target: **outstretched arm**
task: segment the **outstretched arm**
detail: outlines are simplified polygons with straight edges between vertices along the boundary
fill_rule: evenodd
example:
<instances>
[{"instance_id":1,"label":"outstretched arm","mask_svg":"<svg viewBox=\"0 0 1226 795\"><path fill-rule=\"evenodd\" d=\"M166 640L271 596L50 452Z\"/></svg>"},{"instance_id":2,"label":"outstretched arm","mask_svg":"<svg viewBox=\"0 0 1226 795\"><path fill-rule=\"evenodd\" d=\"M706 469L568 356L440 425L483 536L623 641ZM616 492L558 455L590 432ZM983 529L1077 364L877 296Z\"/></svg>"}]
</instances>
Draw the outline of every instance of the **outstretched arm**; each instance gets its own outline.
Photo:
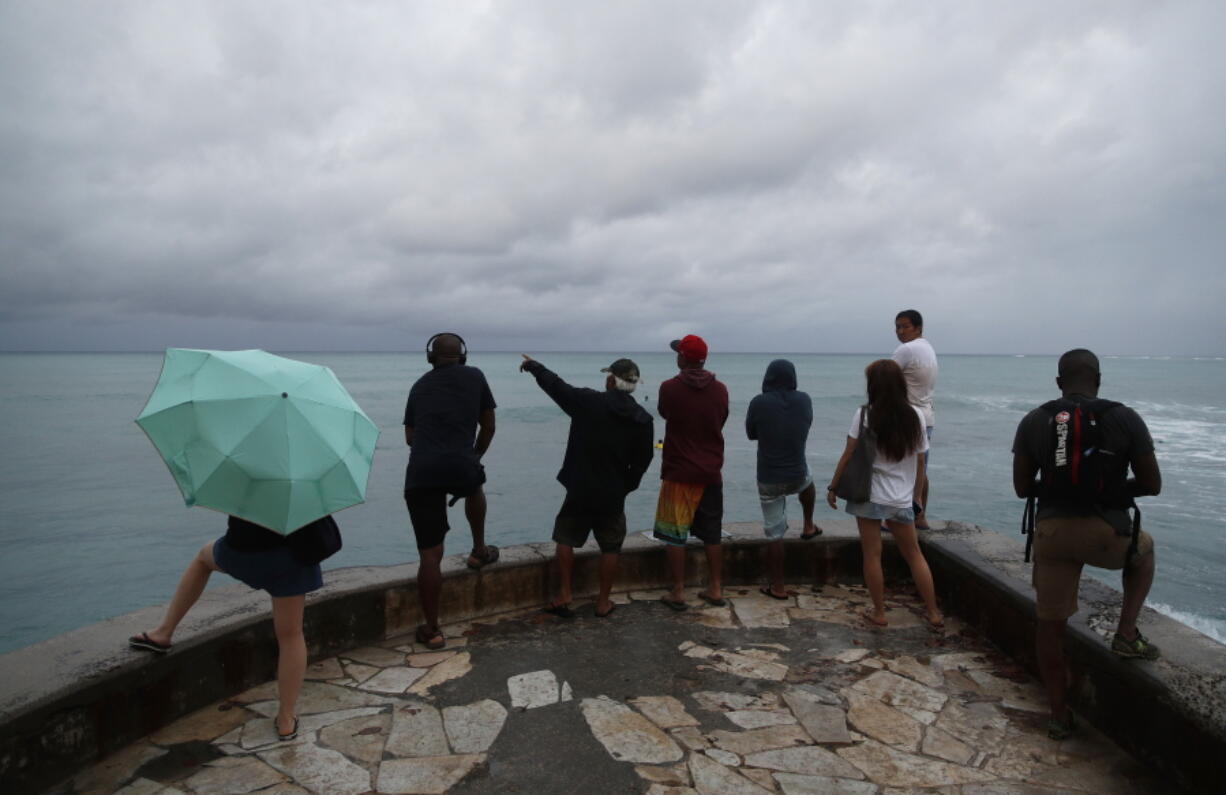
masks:
<instances>
[{"instance_id":1,"label":"outstretched arm","mask_svg":"<svg viewBox=\"0 0 1226 795\"><path fill-rule=\"evenodd\" d=\"M520 371L532 374L543 391L567 414L572 414L578 405L578 395L581 390L568 384L562 379L539 362L526 354L522 354L524 360L520 365Z\"/></svg>"}]
</instances>

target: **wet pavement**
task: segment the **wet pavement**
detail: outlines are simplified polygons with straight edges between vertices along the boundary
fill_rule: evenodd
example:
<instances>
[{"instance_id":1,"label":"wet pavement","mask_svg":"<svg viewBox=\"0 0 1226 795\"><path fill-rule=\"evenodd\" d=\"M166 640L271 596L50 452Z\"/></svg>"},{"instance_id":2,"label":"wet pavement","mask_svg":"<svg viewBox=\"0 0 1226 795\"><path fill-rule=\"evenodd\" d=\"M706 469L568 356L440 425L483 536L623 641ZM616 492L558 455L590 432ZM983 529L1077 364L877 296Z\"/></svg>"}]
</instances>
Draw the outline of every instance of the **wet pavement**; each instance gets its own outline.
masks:
<instances>
[{"instance_id":1,"label":"wet pavement","mask_svg":"<svg viewBox=\"0 0 1226 795\"><path fill-rule=\"evenodd\" d=\"M691 590L688 610L677 613L659 601L662 590L617 595L618 608L607 618L595 617L591 603L576 602L572 620L530 611L445 627L447 649L430 653L405 634L312 664L298 706L300 726L298 739L278 743L271 718L276 712L276 685L271 682L186 717L85 771L55 792L190 793L669 793L941 793L1162 792L1171 788L1089 726L1062 743L1046 738L1044 694L1036 681L951 616L940 634L926 628L913 593L891 592L888 629L872 629L858 617L869 601L862 587L830 585L818 590L794 585L787 600L775 600L752 588L729 588L726 607L705 605Z\"/></svg>"}]
</instances>

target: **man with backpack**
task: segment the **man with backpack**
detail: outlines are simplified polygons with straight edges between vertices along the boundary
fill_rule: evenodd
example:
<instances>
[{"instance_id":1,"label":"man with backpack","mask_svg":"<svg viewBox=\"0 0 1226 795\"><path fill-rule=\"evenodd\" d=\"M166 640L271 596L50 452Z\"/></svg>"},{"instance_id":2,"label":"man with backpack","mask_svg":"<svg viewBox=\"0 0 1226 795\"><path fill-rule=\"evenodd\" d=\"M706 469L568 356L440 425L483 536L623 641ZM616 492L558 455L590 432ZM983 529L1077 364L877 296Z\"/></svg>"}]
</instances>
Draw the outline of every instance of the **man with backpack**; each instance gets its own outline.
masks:
<instances>
[{"instance_id":1,"label":"man with backpack","mask_svg":"<svg viewBox=\"0 0 1226 795\"><path fill-rule=\"evenodd\" d=\"M1018 426L1013 446L1014 460L1013 477L1016 495L1027 500L1028 524L1033 524L1034 565L1032 578L1036 593L1036 649L1039 668L1048 693L1051 716L1047 732L1054 740L1068 737L1074 724L1066 703L1067 675L1061 641L1067 619L1078 610L1077 596L1081 571L1085 564L1122 571L1123 599L1117 629L1110 648L1121 657L1155 660L1161 653L1137 629L1136 621L1154 578L1153 539L1140 529L1140 514L1134 498L1161 492L1161 477L1151 436L1143 420L1133 410L1121 404L1096 398L1101 380L1098 358L1087 349L1074 349L1060 357L1056 382L1063 396L1028 413Z\"/></svg>"}]
</instances>

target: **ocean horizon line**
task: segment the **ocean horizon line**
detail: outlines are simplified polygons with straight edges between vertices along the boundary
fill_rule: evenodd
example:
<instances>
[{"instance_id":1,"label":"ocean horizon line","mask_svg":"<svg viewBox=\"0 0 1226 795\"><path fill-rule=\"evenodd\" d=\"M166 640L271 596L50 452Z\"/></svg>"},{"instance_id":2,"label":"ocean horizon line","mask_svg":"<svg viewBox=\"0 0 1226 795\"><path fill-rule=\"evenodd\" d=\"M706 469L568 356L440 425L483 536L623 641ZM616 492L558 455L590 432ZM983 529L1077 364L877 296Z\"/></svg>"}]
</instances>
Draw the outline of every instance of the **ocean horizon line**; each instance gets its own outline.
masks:
<instances>
[{"instance_id":1,"label":"ocean horizon line","mask_svg":"<svg viewBox=\"0 0 1226 795\"><path fill-rule=\"evenodd\" d=\"M662 350L587 349L555 350L532 349L494 350L478 349L475 353L512 355L526 353L532 355L577 354L587 355L600 354L643 355L666 354L670 352L667 348ZM168 348L150 349L42 350L0 350L0 355L55 355L120 354L140 355L164 353ZM799 356L880 356L882 351L779 351L721 350L712 355L712 359L724 355ZM422 350L369 349L365 350L347 349L258 349L281 355L320 354L352 354L425 355ZM1167 360L1173 359L1188 360L1226 361L1226 354L1212 354L1208 353L1182 354L1096 353L1101 358L1116 359ZM938 355L953 357L1053 358L1066 352L954 352L941 350ZM257 348L198 348L202 350L249 350Z\"/></svg>"}]
</instances>

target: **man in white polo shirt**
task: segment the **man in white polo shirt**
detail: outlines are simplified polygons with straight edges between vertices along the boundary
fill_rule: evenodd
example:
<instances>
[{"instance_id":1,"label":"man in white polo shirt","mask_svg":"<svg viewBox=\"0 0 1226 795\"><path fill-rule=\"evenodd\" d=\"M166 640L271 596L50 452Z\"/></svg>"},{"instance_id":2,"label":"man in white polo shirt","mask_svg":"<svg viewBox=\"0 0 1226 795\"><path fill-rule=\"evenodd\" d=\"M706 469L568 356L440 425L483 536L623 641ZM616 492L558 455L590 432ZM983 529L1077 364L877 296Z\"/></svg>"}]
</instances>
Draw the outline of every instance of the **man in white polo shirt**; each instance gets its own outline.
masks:
<instances>
[{"instance_id":1,"label":"man in white polo shirt","mask_svg":"<svg viewBox=\"0 0 1226 795\"><path fill-rule=\"evenodd\" d=\"M909 402L921 411L924 417L927 436L931 440L934 424L932 397L937 379L938 365L936 354L929 342L922 337L923 325L922 315L916 309L902 310L895 318L895 331L900 344L891 357L902 368L908 391ZM926 515L930 479L926 477L921 494L918 495L915 526L923 531L929 528ZM924 452L925 472L927 469L929 452Z\"/></svg>"}]
</instances>

